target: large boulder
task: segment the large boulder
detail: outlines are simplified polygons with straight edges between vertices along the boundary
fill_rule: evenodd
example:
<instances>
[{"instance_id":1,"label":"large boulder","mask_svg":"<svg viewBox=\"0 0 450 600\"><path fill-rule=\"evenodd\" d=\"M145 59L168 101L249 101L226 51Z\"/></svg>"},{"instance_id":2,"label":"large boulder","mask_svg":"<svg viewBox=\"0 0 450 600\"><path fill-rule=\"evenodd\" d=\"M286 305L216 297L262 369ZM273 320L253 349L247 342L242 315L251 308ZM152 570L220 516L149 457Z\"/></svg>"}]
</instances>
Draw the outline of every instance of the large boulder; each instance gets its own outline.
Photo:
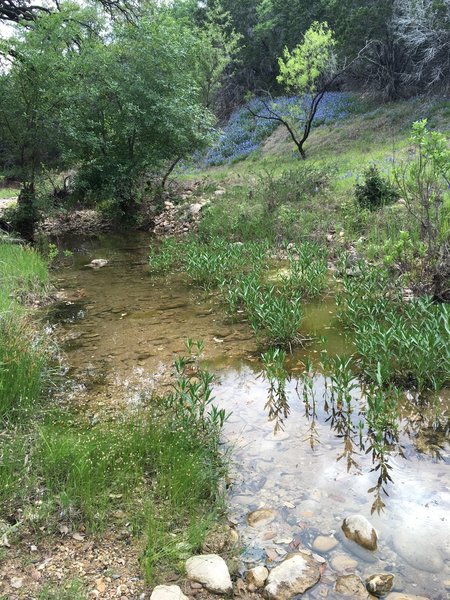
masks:
<instances>
[{"instance_id":1,"label":"large boulder","mask_svg":"<svg viewBox=\"0 0 450 600\"><path fill-rule=\"evenodd\" d=\"M363 516L358 514L356 515L352 515L344 519L342 526L342 530L347 538L354 541L361 546L369 550L373 551L377 549L377 541L378 537L376 531L369 521Z\"/></svg>"},{"instance_id":2,"label":"large boulder","mask_svg":"<svg viewBox=\"0 0 450 600\"><path fill-rule=\"evenodd\" d=\"M187 576L189 580L201 583L206 589L212 592L220 594L230 594L233 589L230 574L227 566L224 560L219 556L215 554L206 554L189 558L186 563L186 568Z\"/></svg>"},{"instance_id":3,"label":"large boulder","mask_svg":"<svg viewBox=\"0 0 450 600\"><path fill-rule=\"evenodd\" d=\"M278 565L271 570L264 591L265 596L269 600L288 600L297 595L302 594L313 586L319 581L321 574L320 567L320 563L311 556L303 552L291 553Z\"/></svg>"}]
</instances>

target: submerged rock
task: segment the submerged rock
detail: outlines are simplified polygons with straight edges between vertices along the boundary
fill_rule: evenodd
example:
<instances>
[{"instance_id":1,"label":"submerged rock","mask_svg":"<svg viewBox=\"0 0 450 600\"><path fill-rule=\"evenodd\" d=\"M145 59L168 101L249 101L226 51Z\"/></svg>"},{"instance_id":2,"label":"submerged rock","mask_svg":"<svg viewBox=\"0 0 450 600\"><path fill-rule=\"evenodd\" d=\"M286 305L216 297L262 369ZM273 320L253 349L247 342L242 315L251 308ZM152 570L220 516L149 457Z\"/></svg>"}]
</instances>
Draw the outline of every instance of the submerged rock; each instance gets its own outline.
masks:
<instances>
[{"instance_id":1,"label":"submerged rock","mask_svg":"<svg viewBox=\"0 0 450 600\"><path fill-rule=\"evenodd\" d=\"M255 588L259 588L263 587L268 577L269 573L266 567L261 565L250 569L247 573L246 578L248 583L253 585Z\"/></svg>"},{"instance_id":2,"label":"submerged rock","mask_svg":"<svg viewBox=\"0 0 450 600\"><path fill-rule=\"evenodd\" d=\"M319 581L321 574L320 567L320 563L311 556L302 552L298 552L289 555L277 566L272 569L267 580L267 584L264 591L265 595L268 600L289 600L294 596L302 594L313 586Z\"/></svg>"},{"instance_id":3,"label":"submerged rock","mask_svg":"<svg viewBox=\"0 0 450 600\"><path fill-rule=\"evenodd\" d=\"M154 588L149 600L188 600L187 596L183 594L183 593L180 587L176 585L159 585Z\"/></svg>"},{"instance_id":4,"label":"submerged rock","mask_svg":"<svg viewBox=\"0 0 450 600\"><path fill-rule=\"evenodd\" d=\"M253 527L259 527L267 525L275 519L277 515L276 511L269 509L259 509L248 514L247 519L248 524Z\"/></svg>"},{"instance_id":5,"label":"submerged rock","mask_svg":"<svg viewBox=\"0 0 450 600\"><path fill-rule=\"evenodd\" d=\"M365 580L367 590L371 593L376 596L383 596L389 593L392 589L394 582L394 575L389 573L378 573L380 574L375 574L369 577Z\"/></svg>"},{"instance_id":6,"label":"submerged rock","mask_svg":"<svg viewBox=\"0 0 450 600\"><path fill-rule=\"evenodd\" d=\"M219 556L215 554L206 554L189 558L186 563L186 569L188 580L199 582L207 589L212 592L222 594L227 594L231 593L233 589L230 574L227 566L224 560Z\"/></svg>"},{"instance_id":7,"label":"submerged rock","mask_svg":"<svg viewBox=\"0 0 450 600\"><path fill-rule=\"evenodd\" d=\"M377 532L368 520L363 515L352 515L343 520L342 529L347 538L354 541L361 546L369 550L373 551L377 549Z\"/></svg>"},{"instance_id":8,"label":"submerged rock","mask_svg":"<svg viewBox=\"0 0 450 600\"><path fill-rule=\"evenodd\" d=\"M341 576L337 579L334 589L334 591L342 596L351 598L354 600L366 600L371 597L365 587L362 581L358 576L354 574L347 575Z\"/></svg>"},{"instance_id":9,"label":"submerged rock","mask_svg":"<svg viewBox=\"0 0 450 600\"><path fill-rule=\"evenodd\" d=\"M393 545L395 550L402 559L414 568L421 571L425 571L431 573L440 573L444 567L444 563L439 550L430 543L425 543L424 537L414 536L414 532L405 528L399 527L393 536Z\"/></svg>"},{"instance_id":10,"label":"submerged rock","mask_svg":"<svg viewBox=\"0 0 450 600\"><path fill-rule=\"evenodd\" d=\"M431 600L431 598L429 597L419 596L415 595L411 595L400 592L393 592L388 595L385 600Z\"/></svg>"},{"instance_id":11,"label":"submerged rock","mask_svg":"<svg viewBox=\"0 0 450 600\"><path fill-rule=\"evenodd\" d=\"M317 536L314 541L312 546L315 551L320 552L328 552L335 548L339 544L335 537L331 535L332 536Z\"/></svg>"},{"instance_id":12,"label":"submerged rock","mask_svg":"<svg viewBox=\"0 0 450 600\"><path fill-rule=\"evenodd\" d=\"M338 554L332 558L331 562L331 566L335 571L342 572L344 571L353 570L357 567L358 563L355 559L342 554Z\"/></svg>"}]
</instances>

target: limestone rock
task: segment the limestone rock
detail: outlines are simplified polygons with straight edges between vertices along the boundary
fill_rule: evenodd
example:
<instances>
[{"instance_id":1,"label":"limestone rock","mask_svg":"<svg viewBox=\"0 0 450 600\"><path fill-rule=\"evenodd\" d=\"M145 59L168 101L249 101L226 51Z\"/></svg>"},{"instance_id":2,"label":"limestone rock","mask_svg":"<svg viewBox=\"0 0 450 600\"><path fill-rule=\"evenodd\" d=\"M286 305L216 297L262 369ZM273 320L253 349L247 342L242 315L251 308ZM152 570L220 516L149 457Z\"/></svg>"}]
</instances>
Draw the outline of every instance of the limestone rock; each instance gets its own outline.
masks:
<instances>
[{"instance_id":1,"label":"limestone rock","mask_svg":"<svg viewBox=\"0 0 450 600\"><path fill-rule=\"evenodd\" d=\"M320 552L328 552L335 548L338 544L338 542L334 536L317 536L314 541L312 546L315 551Z\"/></svg>"},{"instance_id":2,"label":"limestone rock","mask_svg":"<svg viewBox=\"0 0 450 600\"><path fill-rule=\"evenodd\" d=\"M361 580L358 576L354 574L340 576L337 580L335 586L334 591L342 596L352 598L352 600L366 600L370 598L370 596Z\"/></svg>"},{"instance_id":3,"label":"limestone rock","mask_svg":"<svg viewBox=\"0 0 450 600\"><path fill-rule=\"evenodd\" d=\"M252 585L256 588L260 588L264 586L269 574L267 568L261 565L253 568L248 571L246 577L248 583Z\"/></svg>"},{"instance_id":4,"label":"limestone rock","mask_svg":"<svg viewBox=\"0 0 450 600\"><path fill-rule=\"evenodd\" d=\"M275 510L263 508L252 512L247 515L247 521L250 526L255 527L261 527L269 524L275 519L277 514Z\"/></svg>"},{"instance_id":5,"label":"limestone rock","mask_svg":"<svg viewBox=\"0 0 450 600\"><path fill-rule=\"evenodd\" d=\"M232 592L232 584L230 574L227 566L224 560L219 556L215 554L206 554L189 558L186 563L186 570L188 579L194 581L201 583L205 588L212 592L222 594L228 594Z\"/></svg>"},{"instance_id":6,"label":"limestone rock","mask_svg":"<svg viewBox=\"0 0 450 600\"><path fill-rule=\"evenodd\" d=\"M402 592L393 592L388 595L385 600L432 600L428 597L406 594Z\"/></svg>"},{"instance_id":7,"label":"limestone rock","mask_svg":"<svg viewBox=\"0 0 450 600\"><path fill-rule=\"evenodd\" d=\"M311 556L302 552L299 552L290 554L278 565L271 570L267 582L264 592L267 600L289 600L294 596L302 594L316 584L319 580L321 575L320 568L320 563Z\"/></svg>"},{"instance_id":8,"label":"limestone rock","mask_svg":"<svg viewBox=\"0 0 450 600\"><path fill-rule=\"evenodd\" d=\"M372 551L377 549L377 533L369 521L363 515L352 515L343 520L342 529L347 538L352 540L361 546Z\"/></svg>"},{"instance_id":9,"label":"limestone rock","mask_svg":"<svg viewBox=\"0 0 450 600\"><path fill-rule=\"evenodd\" d=\"M159 585L154 588L149 600L188 600L187 596L184 595L180 587L176 585Z\"/></svg>"},{"instance_id":10,"label":"limestone rock","mask_svg":"<svg viewBox=\"0 0 450 600\"><path fill-rule=\"evenodd\" d=\"M383 596L389 593L392 589L394 581L394 575L389 573L380 573L372 575L365 580L367 590L371 593L376 596Z\"/></svg>"}]
</instances>

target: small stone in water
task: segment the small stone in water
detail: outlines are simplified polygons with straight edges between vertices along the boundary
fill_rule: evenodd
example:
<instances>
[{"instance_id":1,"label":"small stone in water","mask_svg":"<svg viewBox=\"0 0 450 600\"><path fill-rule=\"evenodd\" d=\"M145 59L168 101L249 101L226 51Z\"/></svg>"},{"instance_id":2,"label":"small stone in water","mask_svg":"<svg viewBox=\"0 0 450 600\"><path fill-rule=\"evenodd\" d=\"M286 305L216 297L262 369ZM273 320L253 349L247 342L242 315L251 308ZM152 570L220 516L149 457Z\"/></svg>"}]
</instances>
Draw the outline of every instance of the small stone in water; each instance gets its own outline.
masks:
<instances>
[{"instance_id":1,"label":"small stone in water","mask_svg":"<svg viewBox=\"0 0 450 600\"><path fill-rule=\"evenodd\" d=\"M377 535L376 531L368 520L363 515L352 515L343 520L342 529L347 538L354 541L361 546L369 550L373 551L377 549Z\"/></svg>"},{"instance_id":2,"label":"small stone in water","mask_svg":"<svg viewBox=\"0 0 450 600\"><path fill-rule=\"evenodd\" d=\"M331 565L334 570L338 572L342 572L355 569L358 565L357 561L347 556L342 554L338 554L331 560Z\"/></svg>"},{"instance_id":3,"label":"small stone in water","mask_svg":"<svg viewBox=\"0 0 450 600\"><path fill-rule=\"evenodd\" d=\"M312 546L315 551L320 552L328 552L335 548L338 544L338 542L334 536L319 536L315 538Z\"/></svg>"},{"instance_id":4,"label":"small stone in water","mask_svg":"<svg viewBox=\"0 0 450 600\"><path fill-rule=\"evenodd\" d=\"M365 581L367 590L376 596L383 596L389 593L392 589L394 581L394 575L389 573L382 573L378 574L375 574L369 577Z\"/></svg>"},{"instance_id":5,"label":"small stone in water","mask_svg":"<svg viewBox=\"0 0 450 600\"><path fill-rule=\"evenodd\" d=\"M269 524L275 519L277 514L275 510L269 509L259 509L248 514L247 519L248 524L253 527L258 527Z\"/></svg>"}]
</instances>

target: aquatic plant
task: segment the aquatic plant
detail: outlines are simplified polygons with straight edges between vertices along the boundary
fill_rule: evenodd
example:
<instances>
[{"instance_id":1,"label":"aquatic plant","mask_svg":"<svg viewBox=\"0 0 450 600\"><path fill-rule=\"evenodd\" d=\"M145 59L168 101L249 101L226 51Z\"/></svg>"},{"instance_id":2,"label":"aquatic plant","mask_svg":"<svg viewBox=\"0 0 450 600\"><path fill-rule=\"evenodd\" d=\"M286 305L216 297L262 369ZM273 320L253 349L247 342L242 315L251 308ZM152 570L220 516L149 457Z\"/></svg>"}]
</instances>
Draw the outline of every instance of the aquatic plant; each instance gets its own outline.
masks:
<instances>
[{"instance_id":1,"label":"aquatic plant","mask_svg":"<svg viewBox=\"0 0 450 600\"><path fill-rule=\"evenodd\" d=\"M400 287L389 280L389 274L379 268L360 263L357 267L358 277L348 276L343 277L343 293L338 296L339 313L342 320L348 327L359 358L359 365L364 377L376 382L379 372L383 383L395 382L405 386L414 386L420 391L427 389L440 389L450 381L450 347L448 343L450 332L450 305L436 303L429 297L415 298L408 302L403 301Z\"/></svg>"},{"instance_id":2,"label":"aquatic plant","mask_svg":"<svg viewBox=\"0 0 450 600\"><path fill-rule=\"evenodd\" d=\"M290 271L289 276L285 278L285 284L290 287L296 290L304 297L315 297L321 294L325 290L328 266L327 265L327 254L326 249L316 244L308 242L289 247L288 252L289 267Z\"/></svg>"},{"instance_id":3,"label":"aquatic plant","mask_svg":"<svg viewBox=\"0 0 450 600\"><path fill-rule=\"evenodd\" d=\"M160 243L154 242L150 245L148 261L149 269L150 274L155 275L167 274L177 267L178 267L181 259L180 247L180 243L176 238L170 237L166 237Z\"/></svg>"},{"instance_id":4,"label":"aquatic plant","mask_svg":"<svg viewBox=\"0 0 450 600\"><path fill-rule=\"evenodd\" d=\"M285 366L286 354L281 348L269 348L266 352L261 354L264 369L263 374L269 385L267 402L264 408L267 412L269 421L274 422L274 432L276 433L284 428L284 421L289 417L290 409L286 391L286 383L290 378Z\"/></svg>"}]
</instances>

